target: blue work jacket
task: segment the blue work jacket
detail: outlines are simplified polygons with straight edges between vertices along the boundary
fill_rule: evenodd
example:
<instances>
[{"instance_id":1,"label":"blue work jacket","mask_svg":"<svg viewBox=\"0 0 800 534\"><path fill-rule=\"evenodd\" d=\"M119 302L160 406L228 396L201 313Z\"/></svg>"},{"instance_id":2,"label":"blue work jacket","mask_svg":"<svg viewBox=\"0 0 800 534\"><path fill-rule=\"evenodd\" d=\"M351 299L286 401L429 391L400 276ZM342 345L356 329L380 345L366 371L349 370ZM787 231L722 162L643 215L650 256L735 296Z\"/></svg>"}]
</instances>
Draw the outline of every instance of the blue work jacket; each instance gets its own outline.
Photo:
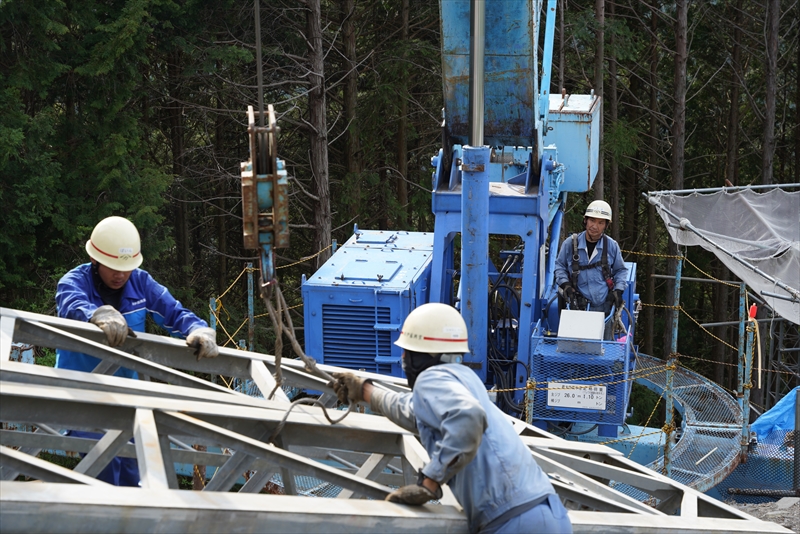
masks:
<instances>
[{"instance_id":1,"label":"blue work jacket","mask_svg":"<svg viewBox=\"0 0 800 534\"><path fill-rule=\"evenodd\" d=\"M530 451L520 438L508 417L491 402L484 386L473 370L459 364L442 364L428 368L420 374L411 393L398 393L374 389L370 403L373 410L382 414L405 429L418 434L431 460L422 470L425 476L440 483L447 483L467 515L471 532L478 532L492 521L511 509L536 500L555 491L548 478L533 458Z\"/></svg>"},{"instance_id":2,"label":"blue work jacket","mask_svg":"<svg viewBox=\"0 0 800 534\"><path fill-rule=\"evenodd\" d=\"M147 314L161 327L174 336L186 337L193 329L209 326L206 322L184 307L173 297L165 287L156 282L148 272L137 268L132 273L123 290L119 311L124 317L129 327L136 332L144 332ZM104 304L93 283L91 262L74 268L61 278L57 286L56 296L57 312L59 317L88 322L97 308ZM100 359L81 353L57 349L55 367L90 372L100 363ZM133 371L122 368L114 374L135 379L138 375Z\"/></svg>"},{"instance_id":3,"label":"blue work jacket","mask_svg":"<svg viewBox=\"0 0 800 534\"><path fill-rule=\"evenodd\" d=\"M619 246L612 238L601 239L597 242L592 257L589 259L585 232L578 233L578 243L579 265L583 266L597 263L597 267L579 271L577 289L590 303L592 310L603 310L607 301L609 289L602 271L601 262L604 241L608 243L607 260L614 282L614 289L624 291L627 285L628 270L624 263ZM555 281L558 286L571 281L573 249L572 235L563 241L555 263Z\"/></svg>"}]
</instances>

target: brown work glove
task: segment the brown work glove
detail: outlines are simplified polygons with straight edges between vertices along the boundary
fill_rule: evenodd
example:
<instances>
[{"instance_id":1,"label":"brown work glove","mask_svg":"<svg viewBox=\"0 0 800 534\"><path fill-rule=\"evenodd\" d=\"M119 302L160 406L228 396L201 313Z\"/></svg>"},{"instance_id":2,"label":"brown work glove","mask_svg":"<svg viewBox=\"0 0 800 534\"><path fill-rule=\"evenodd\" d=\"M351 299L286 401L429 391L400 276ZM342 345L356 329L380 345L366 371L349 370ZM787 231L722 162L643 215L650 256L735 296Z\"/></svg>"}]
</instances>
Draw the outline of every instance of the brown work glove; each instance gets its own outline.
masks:
<instances>
[{"instance_id":1,"label":"brown work glove","mask_svg":"<svg viewBox=\"0 0 800 534\"><path fill-rule=\"evenodd\" d=\"M97 326L106 334L108 345L112 348L120 345L124 342L129 330L127 323L123 315L110 305L103 305L95 310L89 321Z\"/></svg>"},{"instance_id":2,"label":"brown work glove","mask_svg":"<svg viewBox=\"0 0 800 534\"><path fill-rule=\"evenodd\" d=\"M441 499L442 495L441 487L437 495L421 484L402 486L386 496L385 500L391 502L419 506L424 504L431 500L436 500Z\"/></svg>"},{"instance_id":3,"label":"brown work glove","mask_svg":"<svg viewBox=\"0 0 800 534\"><path fill-rule=\"evenodd\" d=\"M333 373L335 381L328 384L336 393L339 400L342 404L356 403L364 401L363 394L363 386L368 380L359 377L353 373L349 372Z\"/></svg>"},{"instance_id":4,"label":"brown work glove","mask_svg":"<svg viewBox=\"0 0 800 534\"><path fill-rule=\"evenodd\" d=\"M218 356L219 350L216 340L216 333L214 329L207 327L201 327L192 330L186 339L186 343L191 347L196 349L195 354L198 360L202 358L213 358Z\"/></svg>"}]
</instances>

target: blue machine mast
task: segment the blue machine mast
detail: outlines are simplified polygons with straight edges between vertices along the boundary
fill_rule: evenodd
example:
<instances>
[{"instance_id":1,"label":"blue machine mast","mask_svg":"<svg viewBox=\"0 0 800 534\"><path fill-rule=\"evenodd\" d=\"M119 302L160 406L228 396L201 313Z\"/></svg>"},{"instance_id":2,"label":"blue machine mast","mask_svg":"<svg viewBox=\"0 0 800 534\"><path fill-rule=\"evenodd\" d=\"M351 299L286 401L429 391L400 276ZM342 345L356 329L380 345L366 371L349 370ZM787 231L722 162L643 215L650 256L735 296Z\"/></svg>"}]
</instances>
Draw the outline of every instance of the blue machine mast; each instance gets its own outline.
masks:
<instances>
[{"instance_id":1,"label":"blue machine mast","mask_svg":"<svg viewBox=\"0 0 800 534\"><path fill-rule=\"evenodd\" d=\"M432 210L435 215L434 235L418 232L378 232L359 229L315 275L303 281L307 353L326 363L401 376L400 349L392 345L408 312L426 302L442 302L459 308L469 328L470 352L464 360L488 386L502 390L497 402L507 411L521 416L526 381L554 381L554 388L570 380L541 367L542 338L559 329L559 317L554 272L567 193L590 191L598 168L601 99L593 95L549 94L557 0L528 0L492 2L473 0L441 0L444 111L441 150L433 157ZM515 241L514 247L490 256L490 241L494 235ZM551 414L548 399L543 399L547 409L540 414L547 420L558 420L559 413ZM615 419L624 416L624 406L613 406ZM570 411L573 420L583 420L580 408ZM603 364L611 370L619 359L615 356ZM542 10L545 14L544 32L540 32ZM587 375L578 369L576 377L599 373L594 369ZM544 53L539 67L539 42ZM629 303L633 297L632 288L626 294ZM628 397L617 395L626 406Z\"/></svg>"},{"instance_id":2,"label":"blue machine mast","mask_svg":"<svg viewBox=\"0 0 800 534\"><path fill-rule=\"evenodd\" d=\"M517 355L528 355L532 326L540 319L545 291L553 285L553 271L567 191L586 191L591 185L597 165L597 143L591 144L589 138L599 115L600 101L590 95L589 108L574 121L562 120L563 138L563 147L549 142L550 85L556 0L547 1L540 88L537 56L542 2L441 2L444 100L443 148L434 159L432 210L436 217L430 300L454 304L461 310L470 331L471 353L467 362L486 383L494 383L505 388L525 386L526 373L517 373ZM520 245L504 253L506 269L498 269L488 261L490 235L517 236ZM559 160L559 151L573 154L572 161L580 161L576 169L590 169L589 174L576 172ZM461 236L461 262L459 271L454 264L456 237ZM454 277L460 277L460 295L453 295ZM563 102L557 107L559 118L565 118ZM588 129L581 140L579 129Z\"/></svg>"}]
</instances>

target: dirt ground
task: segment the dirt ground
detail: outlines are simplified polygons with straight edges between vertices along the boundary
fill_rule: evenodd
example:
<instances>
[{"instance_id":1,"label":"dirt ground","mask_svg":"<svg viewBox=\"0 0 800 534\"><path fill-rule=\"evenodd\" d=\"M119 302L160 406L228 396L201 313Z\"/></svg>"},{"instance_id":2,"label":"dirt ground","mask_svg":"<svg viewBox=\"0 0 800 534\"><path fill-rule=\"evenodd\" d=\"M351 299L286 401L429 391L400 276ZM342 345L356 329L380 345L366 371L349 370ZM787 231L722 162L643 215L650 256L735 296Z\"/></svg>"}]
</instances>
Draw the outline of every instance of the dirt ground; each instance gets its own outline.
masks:
<instances>
[{"instance_id":1,"label":"dirt ground","mask_svg":"<svg viewBox=\"0 0 800 534\"><path fill-rule=\"evenodd\" d=\"M774 502L759 504L740 504L733 502L727 502L727 504L762 520L776 523L800 534L800 498L794 497L787 497Z\"/></svg>"}]
</instances>

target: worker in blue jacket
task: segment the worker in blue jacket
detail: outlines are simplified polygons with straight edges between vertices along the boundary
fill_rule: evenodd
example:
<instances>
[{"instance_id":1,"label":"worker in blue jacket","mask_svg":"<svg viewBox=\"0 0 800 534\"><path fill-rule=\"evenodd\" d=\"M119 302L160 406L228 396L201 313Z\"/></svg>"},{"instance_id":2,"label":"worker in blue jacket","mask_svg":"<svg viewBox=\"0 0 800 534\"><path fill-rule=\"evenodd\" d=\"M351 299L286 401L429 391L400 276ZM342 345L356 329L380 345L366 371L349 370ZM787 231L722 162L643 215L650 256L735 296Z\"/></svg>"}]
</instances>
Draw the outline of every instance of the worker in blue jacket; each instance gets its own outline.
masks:
<instances>
[{"instance_id":1,"label":"worker in blue jacket","mask_svg":"<svg viewBox=\"0 0 800 534\"><path fill-rule=\"evenodd\" d=\"M601 311L608 315L613 305L619 310L623 304L622 296L627 286L628 270L624 263L619 246L616 241L604 234L613 217L610 206L602 200L596 200L589 204L584 216L585 231L571 236L564 240L556 260L554 273L556 284L560 287L563 297L573 308L592 311Z\"/></svg>"},{"instance_id":2,"label":"worker in blue jacket","mask_svg":"<svg viewBox=\"0 0 800 534\"><path fill-rule=\"evenodd\" d=\"M216 357L219 353L215 332L206 322L181 305L164 286L159 284L145 271L138 268L143 261L138 230L129 220L119 217L108 217L96 225L85 247L91 261L74 268L60 279L56 291L57 312L59 317L91 322L104 331L109 347L122 345L129 333L145 331L145 322L147 315L171 334L186 338L187 344L195 348L198 357ZM114 458L111 463L97 478L112 484L135 486L139 484L139 475L135 459ZM90 372L100 363L100 359L81 353L58 349L56 355L56 368ZM123 368L114 373L118 376L137 378L135 371ZM99 438L103 434L69 431L71 436Z\"/></svg>"},{"instance_id":3,"label":"worker in blue jacket","mask_svg":"<svg viewBox=\"0 0 800 534\"><path fill-rule=\"evenodd\" d=\"M397 345L403 348L403 365L412 393L398 393L381 389L352 373L335 373L333 386L341 402L368 402L373 412L382 414L401 427L418 434L430 457L430 462L420 470L416 484L402 487L389 494L385 500L418 506L442 496L441 486L447 483L468 516L470 531L485 534L572 532L572 528L567 513L549 480L516 432L507 416L492 403L481 381L471 369L460 364L463 353L469 352L466 325L458 310L443 304L431 303L420 306L410 313L403 325Z\"/></svg>"}]
</instances>

